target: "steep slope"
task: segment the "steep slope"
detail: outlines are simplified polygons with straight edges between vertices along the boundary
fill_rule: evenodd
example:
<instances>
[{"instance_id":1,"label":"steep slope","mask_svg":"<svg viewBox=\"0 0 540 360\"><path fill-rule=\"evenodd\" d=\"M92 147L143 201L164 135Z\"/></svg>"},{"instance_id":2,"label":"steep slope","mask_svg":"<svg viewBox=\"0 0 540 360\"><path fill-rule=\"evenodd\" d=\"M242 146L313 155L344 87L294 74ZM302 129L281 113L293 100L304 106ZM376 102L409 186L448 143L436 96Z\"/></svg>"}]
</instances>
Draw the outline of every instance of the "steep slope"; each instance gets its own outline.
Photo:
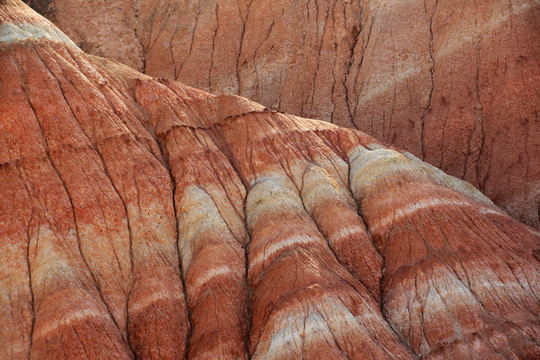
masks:
<instances>
[{"instance_id":1,"label":"steep slope","mask_svg":"<svg viewBox=\"0 0 540 360\"><path fill-rule=\"evenodd\" d=\"M352 359L531 359L540 356L539 248L540 234L508 217L472 186L447 175L407 153L387 147L362 132L277 112L235 95L214 96L173 81L152 79L117 63L87 55L51 24L17 0L0 0L0 254L0 358L13 359L243 359L347 358Z\"/></svg>"},{"instance_id":2,"label":"steep slope","mask_svg":"<svg viewBox=\"0 0 540 360\"><path fill-rule=\"evenodd\" d=\"M450 174L470 182L511 215L523 222L540 229L540 139L540 4L534 0L506 1L405 0L397 1L366 0L296 1L273 0L251 1L165 1L145 0L134 2L122 0L104 1L33 0L29 2L49 16L87 52L119 60L152 76L167 77L215 93L229 92L245 96L266 106L302 116L321 119L345 126L354 126L380 140L404 149Z\"/></svg>"}]
</instances>

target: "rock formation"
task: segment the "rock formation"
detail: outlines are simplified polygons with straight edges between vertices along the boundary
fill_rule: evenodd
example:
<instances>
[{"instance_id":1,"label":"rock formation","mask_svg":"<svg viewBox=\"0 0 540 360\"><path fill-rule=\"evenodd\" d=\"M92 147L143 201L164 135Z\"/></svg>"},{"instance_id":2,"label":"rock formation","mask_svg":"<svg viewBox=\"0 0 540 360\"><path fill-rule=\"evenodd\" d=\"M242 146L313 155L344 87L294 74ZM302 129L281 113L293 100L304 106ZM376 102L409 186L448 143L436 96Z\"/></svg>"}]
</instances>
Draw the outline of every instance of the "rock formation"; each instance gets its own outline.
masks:
<instances>
[{"instance_id":1,"label":"rock formation","mask_svg":"<svg viewBox=\"0 0 540 360\"><path fill-rule=\"evenodd\" d=\"M384 145L360 131L281 113L235 95L212 95L171 80L153 79L118 63L85 54L69 38L19 0L0 0L0 271L0 359L420 359L531 359L540 357L539 233L507 216L470 185L448 175L408 153Z\"/></svg>"},{"instance_id":2,"label":"rock formation","mask_svg":"<svg viewBox=\"0 0 540 360\"><path fill-rule=\"evenodd\" d=\"M140 1L55 0L41 1L29 0L31 4L54 20L82 49L96 55L114 58L151 76L166 77L215 93L229 92L245 96L266 106L302 116L321 119L345 126L354 126L379 140L404 149L448 173L471 183L511 215L523 222L540 229L540 71L540 4L534 0L505 1L425 0L392 1L368 0L288 1L284 0Z\"/></svg>"}]
</instances>

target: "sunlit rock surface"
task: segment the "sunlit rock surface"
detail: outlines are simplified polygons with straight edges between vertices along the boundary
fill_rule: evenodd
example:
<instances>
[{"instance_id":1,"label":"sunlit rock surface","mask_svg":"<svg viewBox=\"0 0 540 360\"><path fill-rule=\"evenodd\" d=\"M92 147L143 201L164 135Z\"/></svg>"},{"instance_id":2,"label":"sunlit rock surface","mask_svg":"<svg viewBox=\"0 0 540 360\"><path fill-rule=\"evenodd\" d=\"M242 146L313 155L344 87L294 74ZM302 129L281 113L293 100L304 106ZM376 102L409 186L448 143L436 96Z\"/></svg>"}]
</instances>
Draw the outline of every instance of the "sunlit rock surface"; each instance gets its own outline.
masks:
<instances>
[{"instance_id":1,"label":"sunlit rock surface","mask_svg":"<svg viewBox=\"0 0 540 360\"><path fill-rule=\"evenodd\" d=\"M306 117L327 120L339 125L358 128L379 140L410 152L448 173L471 183L516 219L540 229L540 38L540 3L535 0L504 1L500 0L398 0L392 1L370 0L256 0L165 1L89 0L26 0L61 27L85 52L118 60L151 76L166 77L214 93L235 93L275 109Z\"/></svg>"},{"instance_id":2,"label":"sunlit rock surface","mask_svg":"<svg viewBox=\"0 0 540 360\"><path fill-rule=\"evenodd\" d=\"M507 216L472 186L448 175L404 152L384 145L359 131L281 113L234 95L215 96L170 80L155 80L117 63L85 54L51 24L17 0L0 1L0 347L0 359L452 359L534 359L540 357L539 233Z\"/></svg>"}]
</instances>

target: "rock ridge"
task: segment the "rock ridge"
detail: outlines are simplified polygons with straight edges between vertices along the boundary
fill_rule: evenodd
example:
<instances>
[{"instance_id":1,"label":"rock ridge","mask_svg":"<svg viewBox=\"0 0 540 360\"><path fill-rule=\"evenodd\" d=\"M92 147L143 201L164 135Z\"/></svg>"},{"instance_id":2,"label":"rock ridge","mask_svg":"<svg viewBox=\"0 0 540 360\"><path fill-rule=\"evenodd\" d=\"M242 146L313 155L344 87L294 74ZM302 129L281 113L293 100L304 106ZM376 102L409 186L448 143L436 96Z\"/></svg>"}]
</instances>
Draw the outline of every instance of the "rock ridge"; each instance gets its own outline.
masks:
<instances>
[{"instance_id":1,"label":"rock ridge","mask_svg":"<svg viewBox=\"0 0 540 360\"><path fill-rule=\"evenodd\" d=\"M354 359L525 359L539 357L540 310L538 273L539 232L510 218L471 185L450 176L403 151L388 147L360 131L275 111L239 96L210 94L171 80L155 80L116 62L90 56L65 42L37 36L0 43L0 251L4 260L0 266L0 358L29 359L249 359L341 358ZM46 23L19 0L0 1L0 24Z\"/></svg>"},{"instance_id":2,"label":"rock ridge","mask_svg":"<svg viewBox=\"0 0 540 360\"><path fill-rule=\"evenodd\" d=\"M205 1L81 1L54 0L46 2L56 10L49 17L85 50L93 54L119 60L151 76L170 78L213 93L233 93L244 96L271 108L305 117L322 119L339 125L358 128L381 141L405 150L452 175L470 182L516 219L540 230L540 167L535 159L540 157L540 62L540 5L536 0L508 1L403 0L390 2L378 0L284 1L219 0Z\"/></svg>"}]
</instances>

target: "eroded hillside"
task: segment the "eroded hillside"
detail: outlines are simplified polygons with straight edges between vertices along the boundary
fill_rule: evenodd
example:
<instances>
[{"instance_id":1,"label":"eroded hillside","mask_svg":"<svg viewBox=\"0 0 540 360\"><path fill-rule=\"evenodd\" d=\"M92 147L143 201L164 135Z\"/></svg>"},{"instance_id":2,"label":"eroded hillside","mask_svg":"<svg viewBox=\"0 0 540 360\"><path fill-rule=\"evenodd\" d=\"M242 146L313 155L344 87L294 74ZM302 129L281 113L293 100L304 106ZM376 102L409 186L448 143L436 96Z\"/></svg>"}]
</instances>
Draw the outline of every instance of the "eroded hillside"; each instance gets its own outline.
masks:
<instances>
[{"instance_id":1,"label":"eroded hillside","mask_svg":"<svg viewBox=\"0 0 540 360\"><path fill-rule=\"evenodd\" d=\"M448 175L407 153L386 146L360 131L278 112L236 95L212 95L171 80L155 80L118 63L85 54L61 32L18 0L1 0L0 9L0 297L0 359L299 359L528 359L540 357L539 233L507 216L472 186Z\"/></svg>"},{"instance_id":2,"label":"eroded hillside","mask_svg":"<svg viewBox=\"0 0 540 360\"><path fill-rule=\"evenodd\" d=\"M93 54L116 59L149 75L179 80L184 83L214 93L233 93L247 97L268 107L305 117L327 120L339 125L358 128L379 140L406 150L448 173L471 183L512 216L536 228L540 228L540 80L540 4L534 0L501 1L407 0L394 1L362 0L288 1L284 0L140 1L59 0L30 2L51 18L83 49Z\"/></svg>"}]
</instances>

